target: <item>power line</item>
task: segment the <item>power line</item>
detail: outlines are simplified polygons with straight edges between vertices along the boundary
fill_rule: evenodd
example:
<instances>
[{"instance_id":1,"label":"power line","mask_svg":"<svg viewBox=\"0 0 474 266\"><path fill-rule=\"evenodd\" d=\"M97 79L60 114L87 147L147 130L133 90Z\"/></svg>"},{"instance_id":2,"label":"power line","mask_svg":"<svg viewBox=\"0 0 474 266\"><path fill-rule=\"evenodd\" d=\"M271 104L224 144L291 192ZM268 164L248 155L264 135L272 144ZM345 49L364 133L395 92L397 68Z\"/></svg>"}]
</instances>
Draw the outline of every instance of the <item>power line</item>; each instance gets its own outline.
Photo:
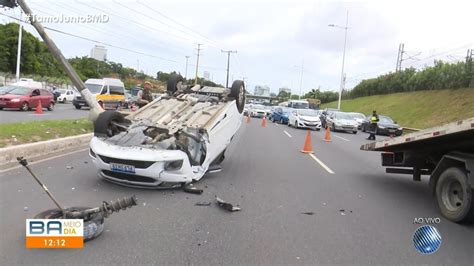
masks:
<instances>
[{"instance_id":1,"label":"power line","mask_svg":"<svg viewBox=\"0 0 474 266\"><path fill-rule=\"evenodd\" d=\"M210 41L210 42L215 44L220 45L219 43L199 33L192 29L173 19L167 16L161 12L149 6L144 4L141 2L137 0L137 3L147 8L147 9L151 10L165 18L186 29L190 32L197 36L199 36L204 39ZM217 47L216 45L215 47Z\"/></svg>"},{"instance_id":2,"label":"power line","mask_svg":"<svg viewBox=\"0 0 474 266\"><path fill-rule=\"evenodd\" d=\"M52 31L55 32L73 37L80 39L97 43L101 44L115 48L134 53L150 57L152 57L166 61L172 62L175 63L179 63L178 61L146 53L127 48L111 44L101 41L100 41L85 37L70 33L60 30L44 26L44 28ZM15 17L0 13L0 15L6 16L15 20L29 24L29 22L27 21L22 20Z\"/></svg>"}]
</instances>

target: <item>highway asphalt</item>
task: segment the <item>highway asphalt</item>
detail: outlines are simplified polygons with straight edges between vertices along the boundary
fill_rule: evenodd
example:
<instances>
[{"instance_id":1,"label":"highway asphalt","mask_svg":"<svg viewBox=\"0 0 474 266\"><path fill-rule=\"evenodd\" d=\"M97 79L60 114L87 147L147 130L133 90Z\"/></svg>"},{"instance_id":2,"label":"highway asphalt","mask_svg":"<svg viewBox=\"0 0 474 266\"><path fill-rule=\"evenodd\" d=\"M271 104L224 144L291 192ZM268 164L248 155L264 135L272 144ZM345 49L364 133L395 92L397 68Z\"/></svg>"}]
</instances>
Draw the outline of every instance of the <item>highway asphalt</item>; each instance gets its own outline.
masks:
<instances>
[{"instance_id":1,"label":"highway asphalt","mask_svg":"<svg viewBox=\"0 0 474 266\"><path fill-rule=\"evenodd\" d=\"M244 123L227 151L222 172L207 175L195 185L204 189L203 195L186 194L180 190L145 190L128 188L109 183L98 178L86 151L82 151L34 164L32 168L47 185L61 203L67 206L95 206L104 201L134 194L139 198L139 205L113 215L106 220L106 230L99 238L87 243L81 250L25 250L25 219L54 206L25 169L19 168L0 174L0 226L1 232L0 265L29 264L127 264L190 265L282 265L306 264L411 265L418 264L441 265L473 265L474 226L454 224L440 216L436 204L429 191L426 177L420 182L413 182L410 176L386 174L380 165L379 154L358 150L367 135L360 132L356 134L336 133L332 135L332 142L323 142L324 132L311 132L314 157L300 152L306 131L270 123L264 129L260 125L260 119L252 119L250 124ZM440 249L432 255L422 255L413 247L412 236L418 225L413 223L416 217L441 217L441 223L436 225L443 239ZM215 195L241 207L243 211L230 213L218 208L214 202ZM195 206L195 202L212 201L212 206Z\"/></svg>"},{"instance_id":2,"label":"highway asphalt","mask_svg":"<svg viewBox=\"0 0 474 266\"><path fill-rule=\"evenodd\" d=\"M28 121L45 120L55 120L76 119L87 118L89 113L89 108L84 108L80 110L75 109L74 105L71 103L57 103L53 111L48 111L47 109L43 109L43 114L35 114L35 110L28 111L24 111L9 109L0 110L0 124L5 123L15 123Z\"/></svg>"}]
</instances>

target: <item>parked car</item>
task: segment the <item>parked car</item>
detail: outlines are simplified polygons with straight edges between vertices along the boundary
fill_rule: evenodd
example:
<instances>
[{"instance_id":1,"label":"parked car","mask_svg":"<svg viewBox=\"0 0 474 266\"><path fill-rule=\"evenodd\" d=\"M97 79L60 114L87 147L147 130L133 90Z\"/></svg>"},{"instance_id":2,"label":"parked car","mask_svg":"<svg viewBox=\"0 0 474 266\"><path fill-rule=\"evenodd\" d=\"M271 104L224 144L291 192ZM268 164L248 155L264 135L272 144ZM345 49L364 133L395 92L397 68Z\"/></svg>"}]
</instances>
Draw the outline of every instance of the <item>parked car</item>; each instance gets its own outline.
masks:
<instances>
[{"instance_id":1,"label":"parked car","mask_svg":"<svg viewBox=\"0 0 474 266\"><path fill-rule=\"evenodd\" d=\"M3 86L1 87L0 88L0 95L2 95L7 94L7 93L17 87L13 86Z\"/></svg>"},{"instance_id":2,"label":"parked car","mask_svg":"<svg viewBox=\"0 0 474 266\"><path fill-rule=\"evenodd\" d=\"M327 108L321 112L320 117L321 123L323 128L325 128L327 127L326 122L326 117L330 115L335 112L339 112L339 110L334 108Z\"/></svg>"},{"instance_id":3,"label":"parked car","mask_svg":"<svg viewBox=\"0 0 474 266\"><path fill-rule=\"evenodd\" d=\"M379 115L379 121L377 125L376 134L377 135L394 135L399 136L403 134L403 128L399 125L391 118L387 116L381 115ZM369 115L364 121L361 127L362 127L362 131L365 132L369 130L370 126L370 119L371 115Z\"/></svg>"},{"instance_id":4,"label":"parked car","mask_svg":"<svg viewBox=\"0 0 474 266\"><path fill-rule=\"evenodd\" d=\"M72 102L75 96L79 96L79 93L78 93L73 90L69 89L67 90L63 89L59 89L60 95L57 97L56 101L61 103Z\"/></svg>"},{"instance_id":5,"label":"parked car","mask_svg":"<svg viewBox=\"0 0 474 266\"><path fill-rule=\"evenodd\" d=\"M45 89L35 89L23 87L15 86L15 88L6 94L0 96L0 110L6 108L10 108L19 109L23 111L29 110L38 106L39 102L41 102L42 107L46 108L51 112L54 108L54 98L51 92Z\"/></svg>"},{"instance_id":6,"label":"parked car","mask_svg":"<svg viewBox=\"0 0 474 266\"><path fill-rule=\"evenodd\" d=\"M281 124L288 124L288 121L289 115L292 109L287 107L283 107L277 106L274 110L271 116L270 115L270 120L274 122L278 122Z\"/></svg>"},{"instance_id":7,"label":"parked car","mask_svg":"<svg viewBox=\"0 0 474 266\"><path fill-rule=\"evenodd\" d=\"M124 84L119 79L109 78L102 79L90 79L86 80L85 85L93 95L94 94L97 100L101 106L105 109L116 109L124 103L125 99L125 93ZM81 95L74 96L73 103L76 109L80 109L83 107L87 107L88 105Z\"/></svg>"},{"instance_id":8,"label":"parked car","mask_svg":"<svg viewBox=\"0 0 474 266\"><path fill-rule=\"evenodd\" d=\"M349 113L353 119L354 120L357 122L358 128L359 129L361 129L361 126L364 121L366 118L366 116L364 114L355 112L350 112L352 113Z\"/></svg>"},{"instance_id":9,"label":"parked car","mask_svg":"<svg viewBox=\"0 0 474 266\"><path fill-rule=\"evenodd\" d=\"M318 130L318 132L321 128L321 122L319 116L319 112L315 110L311 109L292 109L289 115L288 122L288 126L292 126L296 128L308 128L314 130Z\"/></svg>"},{"instance_id":10,"label":"parked car","mask_svg":"<svg viewBox=\"0 0 474 266\"><path fill-rule=\"evenodd\" d=\"M340 112L333 112L328 116L326 117L326 121L327 127L329 127L331 131L350 131L354 134L357 134L358 130L358 126L357 122L353 119L350 113Z\"/></svg>"}]
</instances>

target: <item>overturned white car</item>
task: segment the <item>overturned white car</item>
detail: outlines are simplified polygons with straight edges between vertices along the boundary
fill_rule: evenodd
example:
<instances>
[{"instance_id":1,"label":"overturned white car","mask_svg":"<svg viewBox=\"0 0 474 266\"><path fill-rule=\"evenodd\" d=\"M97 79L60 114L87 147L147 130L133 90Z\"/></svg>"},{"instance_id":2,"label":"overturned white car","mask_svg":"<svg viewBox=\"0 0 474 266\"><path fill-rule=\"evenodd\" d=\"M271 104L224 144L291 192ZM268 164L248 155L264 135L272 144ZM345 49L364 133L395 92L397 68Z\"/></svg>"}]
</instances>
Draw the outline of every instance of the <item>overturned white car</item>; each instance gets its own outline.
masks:
<instances>
[{"instance_id":1,"label":"overturned white car","mask_svg":"<svg viewBox=\"0 0 474 266\"><path fill-rule=\"evenodd\" d=\"M129 186L155 188L164 188L192 182L201 179L205 173L220 170L220 164L224 158L225 151L241 124L243 118L242 114L245 103L245 87L242 81L235 81L230 89L215 87L185 86L181 76L177 75L171 77L167 85L168 96L164 96L148 104L137 111L126 116L114 111L106 111L100 114L94 125L94 136L90 143L90 154L100 176L112 182Z\"/></svg>"}]
</instances>

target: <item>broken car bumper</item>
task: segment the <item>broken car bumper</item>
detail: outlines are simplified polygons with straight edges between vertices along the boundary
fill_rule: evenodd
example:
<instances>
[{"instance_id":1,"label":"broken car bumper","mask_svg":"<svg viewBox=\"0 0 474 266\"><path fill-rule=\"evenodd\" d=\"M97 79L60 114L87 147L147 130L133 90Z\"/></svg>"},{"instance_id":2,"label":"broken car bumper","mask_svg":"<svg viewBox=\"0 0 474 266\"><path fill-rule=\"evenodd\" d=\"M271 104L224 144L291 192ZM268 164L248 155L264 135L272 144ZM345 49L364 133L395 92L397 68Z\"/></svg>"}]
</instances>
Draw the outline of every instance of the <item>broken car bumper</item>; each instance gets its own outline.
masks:
<instances>
[{"instance_id":1,"label":"broken car bumper","mask_svg":"<svg viewBox=\"0 0 474 266\"><path fill-rule=\"evenodd\" d=\"M163 150L150 148L136 147L124 147L110 144L94 136L90 143L90 155L94 164L98 170L98 175L112 182L128 186L137 187L160 188L166 183L188 183L192 181L193 173L193 169L189 162L187 155L183 151L177 150Z\"/></svg>"}]
</instances>

